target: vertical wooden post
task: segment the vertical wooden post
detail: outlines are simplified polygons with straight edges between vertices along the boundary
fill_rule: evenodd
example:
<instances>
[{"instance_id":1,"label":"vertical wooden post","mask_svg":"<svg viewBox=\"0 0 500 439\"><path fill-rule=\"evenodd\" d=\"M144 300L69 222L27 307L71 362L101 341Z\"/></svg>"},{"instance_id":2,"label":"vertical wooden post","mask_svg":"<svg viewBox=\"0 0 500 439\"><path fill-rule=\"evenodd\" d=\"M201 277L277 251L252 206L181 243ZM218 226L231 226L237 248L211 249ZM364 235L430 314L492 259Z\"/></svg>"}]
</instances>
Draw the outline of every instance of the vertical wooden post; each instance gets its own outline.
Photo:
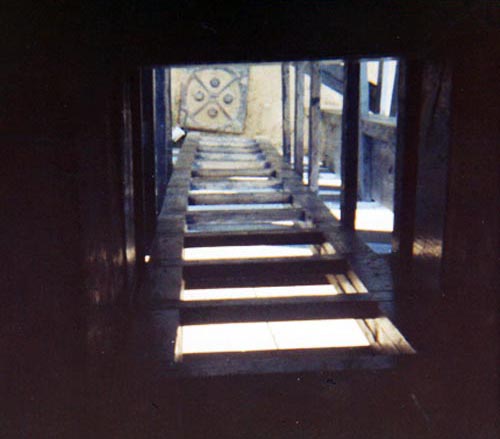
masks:
<instances>
[{"instance_id":1,"label":"vertical wooden post","mask_svg":"<svg viewBox=\"0 0 500 439\"><path fill-rule=\"evenodd\" d=\"M294 169L297 174L299 174L302 180L303 175L304 141L304 80L305 62L297 62L295 65L295 102L294 133Z\"/></svg>"},{"instance_id":2,"label":"vertical wooden post","mask_svg":"<svg viewBox=\"0 0 500 439\"><path fill-rule=\"evenodd\" d=\"M422 82L423 70L420 62L413 60L407 60L401 64L399 79L399 107L397 127L397 140L395 176L394 212L393 251L399 255L399 264L406 274L411 267L412 252L414 236L418 151L420 135L420 127L422 92Z\"/></svg>"},{"instance_id":3,"label":"vertical wooden post","mask_svg":"<svg viewBox=\"0 0 500 439\"><path fill-rule=\"evenodd\" d=\"M156 220L156 175L155 156L154 133L153 120L154 122L153 107L153 94L154 80L153 69L144 67L141 71L141 107L142 129L143 166L144 180L144 184L145 242L147 249L154 235Z\"/></svg>"},{"instance_id":4,"label":"vertical wooden post","mask_svg":"<svg viewBox=\"0 0 500 439\"><path fill-rule=\"evenodd\" d=\"M384 60L380 59L378 63L377 86L375 95L373 100L374 104L373 113L379 114L380 113L381 95L382 86L383 82Z\"/></svg>"},{"instance_id":5,"label":"vertical wooden post","mask_svg":"<svg viewBox=\"0 0 500 439\"><path fill-rule=\"evenodd\" d=\"M172 117L171 94L171 68L165 68L165 88L164 92L165 96L165 120L166 142L166 182L168 183L173 171L173 152L172 129Z\"/></svg>"},{"instance_id":6,"label":"vertical wooden post","mask_svg":"<svg viewBox=\"0 0 500 439\"><path fill-rule=\"evenodd\" d=\"M342 149L341 153L342 171L341 214L341 224L354 231L357 197L358 150L359 128L359 102L360 80L360 65L359 61L346 61L345 66L345 75L342 120Z\"/></svg>"},{"instance_id":7,"label":"vertical wooden post","mask_svg":"<svg viewBox=\"0 0 500 439\"><path fill-rule=\"evenodd\" d=\"M283 142L283 158L287 163L291 163L291 132L290 109L290 63L286 62L281 64L282 82L282 120Z\"/></svg>"},{"instance_id":8,"label":"vertical wooden post","mask_svg":"<svg viewBox=\"0 0 500 439\"><path fill-rule=\"evenodd\" d=\"M156 162L156 215L160 212L165 194L167 178L166 151L166 112L165 79L165 70L162 68L156 68L153 70L154 80L154 105L153 109L154 131L154 139Z\"/></svg>"},{"instance_id":9,"label":"vertical wooden post","mask_svg":"<svg viewBox=\"0 0 500 439\"><path fill-rule=\"evenodd\" d=\"M360 119L359 126L358 175L359 198L364 201L371 201L371 146L369 140L363 135L361 119L368 117L369 111L369 86L367 70L367 62L360 60L359 99L359 115Z\"/></svg>"},{"instance_id":10,"label":"vertical wooden post","mask_svg":"<svg viewBox=\"0 0 500 439\"><path fill-rule=\"evenodd\" d=\"M131 74L130 84L132 127L133 157L133 184L134 204L135 222L134 220L135 232L136 264L137 272L137 281L140 282L144 268L145 244L146 240L145 233L145 213L144 190L145 183L144 166L144 157L142 135L141 84L141 73L139 69Z\"/></svg>"},{"instance_id":11,"label":"vertical wooden post","mask_svg":"<svg viewBox=\"0 0 500 439\"><path fill-rule=\"evenodd\" d=\"M137 252L136 229L135 221L136 215L135 206L134 155L133 130L133 111L132 109L131 82L130 78L123 75L122 80L121 94L122 146L122 185L124 228L124 244L125 250L124 254L126 263L126 282L128 293L127 297L123 296L127 303L130 303L135 288L137 277Z\"/></svg>"},{"instance_id":12,"label":"vertical wooden post","mask_svg":"<svg viewBox=\"0 0 500 439\"><path fill-rule=\"evenodd\" d=\"M397 61L393 60L385 60L383 66L382 73L382 82L380 88L380 114L384 116L389 117L391 113L391 108L393 96L393 91L395 86L395 82Z\"/></svg>"},{"instance_id":13,"label":"vertical wooden post","mask_svg":"<svg viewBox=\"0 0 500 439\"><path fill-rule=\"evenodd\" d=\"M360 71L359 86L360 90L359 105L359 109L360 117L367 116L369 112L369 103L370 97L369 92L368 69L368 62L359 60L360 65L359 67Z\"/></svg>"},{"instance_id":14,"label":"vertical wooden post","mask_svg":"<svg viewBox=\"0 0 500 439\"><path fill-rule=\"evenodd\" d=\"M394 84L392 97L391 100L391 104L390 117L396 117L398 113L398 88L399 80L400 62L397 62L395 74Z\"/></svg>"},{"instance_id":15,"label":"vertical wooden post","mask_svg":"<svg viewBox=\"0 0 500 439\"><path fill-rule=\"evenodd\" d=\"M320 68L319 62L314 62L311 64L310 85L310 109L309 138L309 150L308 185L311 191L318 192L320 156L320 137L319 133L320 125L320 91L321 87Z\"/></svg>"}]
</instances>

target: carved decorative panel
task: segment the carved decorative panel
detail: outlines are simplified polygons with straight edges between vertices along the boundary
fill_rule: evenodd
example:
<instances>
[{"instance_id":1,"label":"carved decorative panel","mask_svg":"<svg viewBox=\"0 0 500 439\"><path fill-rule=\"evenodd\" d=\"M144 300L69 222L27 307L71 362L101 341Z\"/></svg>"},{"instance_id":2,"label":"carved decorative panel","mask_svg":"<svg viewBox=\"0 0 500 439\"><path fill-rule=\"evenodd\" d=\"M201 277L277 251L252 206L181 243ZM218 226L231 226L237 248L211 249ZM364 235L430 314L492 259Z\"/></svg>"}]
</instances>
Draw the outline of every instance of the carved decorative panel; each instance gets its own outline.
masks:
<instances>
[{"instance_id":1,"label":"carved decorative panel","mask_svg":"<svg viewBox=\"0 0 500 439\"><path fill-rule=\"evenodd\" d=\"M180 111L180 122L182 126L193 129L232 133L243 133L246 114L249 67L242 65L222 65L220 66L199 66L195 68L190 68L188 77L182 88L182 95Z\"/></svg>"}]
</instances>

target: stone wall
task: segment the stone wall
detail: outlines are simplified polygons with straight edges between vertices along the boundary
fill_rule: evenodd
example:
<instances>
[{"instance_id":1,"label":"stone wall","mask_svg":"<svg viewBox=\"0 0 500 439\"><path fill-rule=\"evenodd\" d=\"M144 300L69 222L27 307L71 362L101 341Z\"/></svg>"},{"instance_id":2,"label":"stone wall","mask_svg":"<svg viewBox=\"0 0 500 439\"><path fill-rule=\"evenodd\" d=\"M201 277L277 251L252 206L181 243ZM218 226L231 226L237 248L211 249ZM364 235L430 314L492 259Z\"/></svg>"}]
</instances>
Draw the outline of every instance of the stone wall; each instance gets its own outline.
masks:
<instances>
[{"instance_id":1,"label":"stone wall","mask_svg":"<svg viewBox=\"0 0 500 439\"><path fill-rule=\"evenodd\" d=\"M247 116L245 122L243 136L253 138L257 136L267 137L275 147L280 147L282 139L281 74L281 63L260 63L250 65L250 70L248 86ZM172 83L172 117L174 124L180 124L179 115L182 87L188 76L187 68L173 68L171 73ZM326 86L322 86L321 93L321 108L329 111L334 110L340 110L342 106L342 96ZM305 75L305 113L307 118L309 109L309 76ZM294 95L295 70L292 66L290 75L291 91ZM306 149L308 138L307 121L306 119L305 140ZM293 123L294 110L292 102L291 114Z\"/></svg>"}]
</instances>

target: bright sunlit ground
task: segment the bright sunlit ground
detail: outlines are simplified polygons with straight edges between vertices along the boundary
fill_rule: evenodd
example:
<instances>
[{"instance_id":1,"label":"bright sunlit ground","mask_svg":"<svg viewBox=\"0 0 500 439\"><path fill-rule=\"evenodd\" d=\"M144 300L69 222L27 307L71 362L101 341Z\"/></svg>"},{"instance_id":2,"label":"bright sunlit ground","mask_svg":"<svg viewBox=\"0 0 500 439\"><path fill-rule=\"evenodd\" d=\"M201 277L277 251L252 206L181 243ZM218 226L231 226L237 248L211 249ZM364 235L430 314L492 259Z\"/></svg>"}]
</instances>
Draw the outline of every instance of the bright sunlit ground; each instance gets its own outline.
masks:
<instances>
[{"instance_id":1,"label":"bright sunlit ground","mask_svg":"<svg viewBox=\"0 0 500 439\"><path fill-rule=\"evenodd\" d=\"M357 205L355 226L356 230L376 231L385 232L392 232L394 217L393 212L379 203L375 202L358 202ZM340 206L339 202L330 202L326 201L325 203L335 217L340 221Z\"/></svg>"},{"instance_id":2,"label":"bright sunlit ground","mask_svg":"<svg viewBox=\"0 0 500 439\"><path fill-rule=\"evenodd\" d=\"M183 354L261 351L325 348L358 347L369 346L368 341L357 323L355 319L326 319L320 320L285 321L194 325L187 325L179 328L176 344L176 352Z\"/></svg>"},{"instance_id":3,"label":"bright sunlit ground","mask_svg":"<svg viewBox=\"0 0 500 439\"><path fill-rule=\"evenodd\" d=\"M342 293L333 284L317 284L315 285L267 286L259 287L226 288L184 289L181 294L181 300L186 301L220 300L237 299L259 299L268 298L291 297L324 296L338 295Z\"/></svg>"},{"instance_id":4,"label":"bright sunlit ground","mask_svg":"<svg viewBox=\"0 0 500 439\"><path fill-rule=\"evenodd\" d=\"M183 259L187 261L202 260L245 259L293 257L307 257L315 254L313 246L309 245L248 245L244 246L229 246L199 247L185 248L183 251Z\"/></svg>"},{"instance_id":5,"label":"bright sunlit ground","mask_svg":"<svg viewBox=\"0 0 500 439\"><path fill-rule=\"evenodd\" d=\"M282 209L291 207L290 203L286 204L282 203L270 203L262 204L256 203L254 204L230 204L198 205L192 205L188 206L188 211L199 211L228 210L244 210L253 209L257 210L274 209Z\"/></svg>"}]
</instances>

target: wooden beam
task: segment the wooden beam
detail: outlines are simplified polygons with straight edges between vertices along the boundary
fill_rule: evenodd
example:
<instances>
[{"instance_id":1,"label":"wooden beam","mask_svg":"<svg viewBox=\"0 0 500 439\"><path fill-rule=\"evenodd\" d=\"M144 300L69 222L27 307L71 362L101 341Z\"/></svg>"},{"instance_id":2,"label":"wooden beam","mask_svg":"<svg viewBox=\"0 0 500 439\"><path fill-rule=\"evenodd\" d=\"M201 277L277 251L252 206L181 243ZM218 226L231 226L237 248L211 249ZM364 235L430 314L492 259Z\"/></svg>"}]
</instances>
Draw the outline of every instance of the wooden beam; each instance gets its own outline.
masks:
<instances>
[{"instance_id":1,"label":"wooden beam","mask_svg":"<svg viewBox=\"0 0 500 439\"><path fill-rule=\"evenodd\" d=\"M359 110L361 117L368 115L369 111L370 94L369 92L368 69L368 61L360 61L360 97Z\"/></svg>"},{"instance_id":2,"label":"wooden beam","mask_svg":"<svg viewBox=\"0 0 500 439\"><path fill-rule=\"evenodd\" d=\"M414 234L418 152L421 124L422 86L423 67L419 61L407 60L402 63L399 78L399 95L397 133L397 141L395 175L394 216L393 249L399 256L399 264L401 268L401 274L408 272L411 268Z\"/></svg>"},{"instance_id":3,"label":"wooden beam","mask_svg":"<svg viewBox=\"0 0 500 439\"><path fill-rule=\"evenodd\" d=\"M197 152L195 156L195 160L220 161L232 162L251 161L263 161L265 158L263 154L253 153L236 153L228 154L220 152Z\"/></svg>"},{"instance_id":4,"label":"wooden beam","mask_svg":"<svg viewBox=\"0 0 500 439\"><path fill-rule=\"evenodd\" d=\"M203 169L207 170L248 169L268 169L271 167L269 162L261 160L262 161L238 161L238 162L218 160L202 160L194 163L194 170L198 170Z\"/></svg>"},{"instance_id":5,"label":"wooden beam","mask_svg":"<svg viewBox=\"0 0 500 439\"><path fill-rule=\"evenodd\" d=\"M286 62L281 64L282 82L282 119L283 141L283 156L286 163L291 163L291 131L290 108L290 63Z\"/></svg>"},{"instance_id":6,"label":"wooden beam","mask_svg":"<svg viewBox=\"0 0 500 439\"><path fill-rule=\"evenodd\" d=\"M320 156L320 137L319 133L320 125L320 97L321 83L319 62L314 62L311 64L310 87L310 106L309 141L309 156L308 179L308 186L313 193L318 191L319 174Z\"/></svg>"},{"instance_id":7,"label":"wooden beam","mask_svg":"<svg viewBox=\"0 0 500 439\"><path fill-rule=\"evenodd\" d=\"M275 170L271 168L265 168L263 169L218 169L220 170L203 169L193 170L191 174L194 177L202 177L206 179L215 178L243 177L276 177L277 174Z\"/></svg>"},{"instance_id":8,"label":"wooden beam","mask_svg":"<svg viewBox=\"0 0 500 439\"><path fill-rule=\"evenodd\" d=\"M153 88L154 84L153 79L153 69L144 67L141 71L141 120L142 118L141 130L143 157L144 193L145 231L145 240L146 248L148 248L153 238L156 222L157 207L156 202L156 173L155 156L154 133Z\"/></svg>"},{"instance_id":9,"label":"wooden beam","mask_svg":"<svg viewBox=\"0 0 500 439\"><path fill-rule=\"evenodd\" d=\"M238 232L198 233L194 233L189 235L184 238L184 248L195 247L225 246L232 245L280 245L303 244L323 244L326 240L321 232L313 231L308 232L304 231L297 231L293 232L287 231L256 231L251 232Z\"/></svg>"},{"instance_id":10,"label":"wooden beam","mask_svg":"<svg viewBox=\"0 0 500 439\"><path fill-rule=\"evenodd\" d=\"M332 312L330 305L346 303L363 304L368 303L379 304L385 301L390 301L393 296L393 292L382 292L374 294L343 294L316 296L315 295L307 296L271 297L267 297L236 299L189 300L172 303L172 305L179 309L184 310L189 309L208 310L212 308L221 308L225 307L233 311L237 311L239 307L277 307L283 305L307 305L314 304L318 306L327 306L330 312ZM380 315L380 308L377 313ZM161 305L167 305L165 302ZM331 314L329 318L333 318ZM373 312L376 309L372 308Z\"/></svg>"},{"instance_id":11,"label":"wooden beam","mask_svg":"<svg viewBox=\"0 0 500 439\"><path fill-rule=\"evenodd\" d=\"M342 273L347 271L348 267L346 260L341 257L333 255L327 256L314 256L306 258L277 258L255 259L222 260L195 262L185 262L183 268L183 274L186 282L212 278L223 278L227 280L234 277L238 278L252 276L258 279L267 275L276 276L276 274L291 276L295 277L304 275L317 274L329 274Z\"/></svg>"},{"instance_id":12,"label":"wooden beam","mask_svg":"<svg viewBox=\"0 0 500 439\"><path fill-rule=\"evenodd\" d=\"M226 222L238 222L245 223L259 221L292 221L305 219L305 213L303 209L291 207L292 208L272 209L248 209L228 210L224 209L216 210L206 210L188 211L186 215L186 221L190 224L197 222L203 223L208 222L218 222L222 224Z\"/></svg>"},{"instance_id":13,"label":"wooden beam","mask_svg":"<svg viewBox=\"0 0 500 439\"><path fill-rule=\"evenodd\" d=\"M342 173L341 210L341 223L349 229L354 230L357 194L358 154L359 132L359 103L360 81L360 66L359 61L346 61L345 66L345 78L342 119L342 144L341 151Z\"/></svg>"},{"instance_id":14,"label":"wooden beam","mask_svg":"<svg viewBox=\"0 0 500 439\"><path fill-rule=\"evenodd\" d=\"M165 84L165 69L156 67L153 71L153 98L154 102L153 109L153 132L155 151L156 179L155 177L156 193L156 213L158 214L161 210L165 194L167 182L167 154L166 107Z\"/></svg>"},{"instance_id":15,"label":"wooden beam","mask_svg":"<svg viewBox=\"0 0 500 439\"><path fill-rule=\"evenodd\" d=\"M379 61L378 70L377 81L376 92L374 98L374 106L373 113L379 114L380 112L381 96L381 92L383 81L383 72L384 60L382 59L380 60Z\"/></svg>"},{"instance_id":16,"label":"wooden beam","mask_svg":"<svg viewBox=\"0 0 500 439\"><path fill-rule=\"evenodd\" d=\"M259 145L231 145L229 150L228 146L222 145L212 145L200 144L197 149L198 152L220 152L228 154L251 153L257 153L261 152Z\"/></svg>"},{"instance_id":17,"label":"wooden beam","mask_svg":"<svg viewBox=\"0 0 500 439\"><path fill-rule=\"evenodd\" d=\"M304 62L297 62L295 65L295 106L294 129L294 169L301 178L302 180L304 168L303 164L304 154L304 75L306 63Z\"/></svg>"},{"instance_id":18,"label":"wooden beam","mask_svg":"<svg viewBox=\"0 0 500 439\"><path fill-rule=\"evenodd\" d=\"M213 205L236 204L291 204L293 200L291 193L278 191L280 192L258 192L227 194L228 193L220 194L189 194L189 205Z\"/></svg>"},{"instance_id":19,"label":"wooden beam","mask_svg":"<svg viewBox=\"0 0 500 439\"><path fill-rule=\"evenodd\" d=\"M280 321L306 320L348 318L353 319L367 319L371 322L378 322L381 313L375 301L359 300L346 301L344 296L343 300L315 303L289 298L285 303L271 300L254 301L251 307L241 303L224 303L219 306L213 305L195 308L189 307L182 307L181 325L200 324L217 324L234 322L236 314L237 322Z\"/></svg>"},{"instance_id":20,"label":"wooden beam","mask_svg":"<svg viewBox=\"0 0 500 439\"><path fill-rule=\"evenodd\" d=\"M165 120L166 142L166 177L168 182L173 172L173 149L174 143L172 139L172 128L173 124L172 119L171 88L171 69L166 67L165 72Z\"/></svg>"},{"instance_id":21,"label":"wooden beam","mask_svg":"<svg viewBox=\"0 0 500 439\"><path fill-rule=\"evenodd\" d=\"M371 149L370 140L364 135L360 122L359 127L359 148L358 152L359 156L358 165L358 183L360 199L364 201L371 201ZM369 104L370 100L368 76L367 71L368 63L365 61L360 61L360 81L359 110L360 118L367 118L369 113Z\"/></svg>"},{"instance_id":22,"label":"wooden beam","mask_svg":"<svg viewBox=\"0 0 500 439\"><path fill-rule=\"evenodd\" d=\"M240 181L222 180L212 180L201 178L191 178L191 188L194 190L238 190L245 189L249 190L256 189L279 189L283 187L283 182L279 179L272 178L264 180L249 181L245 180Z\"/></svg>"},{"instance_id":23,"label":"wooden beam","mask_svg":"<svg viewBox=\"0 0 500 439\"><path fill-rule=\"evenodd\" d=\"M382 75L382 82L380 88L380 114L384 116L389 117L391 113L391 108L393 96L393 91L395 86L395 82L397 62L396 60L387 60L383 62Z\"/></svg>"},{"instance_id":24,"label":"wooden beam","mask_svg":"<svg viewBox=\"0 0 500 439\"><path fill-rule=\"evenodd\" d=\"M123 76L121 86L121 111L122 147L121 158L122 182L124 241L124 245L127 250L124 254L126 263L126 268L125 272L127 288L128 293L127 297L129 304L133 296L137 282L137 256L135 219L136 215L135 209L134 154L133 129L132 90L130 78Z\"/></svg>"},{"instance_id":25,"label":"wooden beam","mask_svg":"<svg viewBox=\"0 0 500 439\"><path fill-rule=\"evenodd\" d=\"M136 267L139 281L142 276L144 268L144 257L146 253L145 242L146 242L145 231L144 187L144 183L145 177L143 171L144 167L143 163L144 157L142 143L142 128L141 105L141 77L139 69L132 73L130 77L131 113L132 120L133 164L133 186L134 208L135 243L136 253Z\"/></svg>"}]
</instances>

